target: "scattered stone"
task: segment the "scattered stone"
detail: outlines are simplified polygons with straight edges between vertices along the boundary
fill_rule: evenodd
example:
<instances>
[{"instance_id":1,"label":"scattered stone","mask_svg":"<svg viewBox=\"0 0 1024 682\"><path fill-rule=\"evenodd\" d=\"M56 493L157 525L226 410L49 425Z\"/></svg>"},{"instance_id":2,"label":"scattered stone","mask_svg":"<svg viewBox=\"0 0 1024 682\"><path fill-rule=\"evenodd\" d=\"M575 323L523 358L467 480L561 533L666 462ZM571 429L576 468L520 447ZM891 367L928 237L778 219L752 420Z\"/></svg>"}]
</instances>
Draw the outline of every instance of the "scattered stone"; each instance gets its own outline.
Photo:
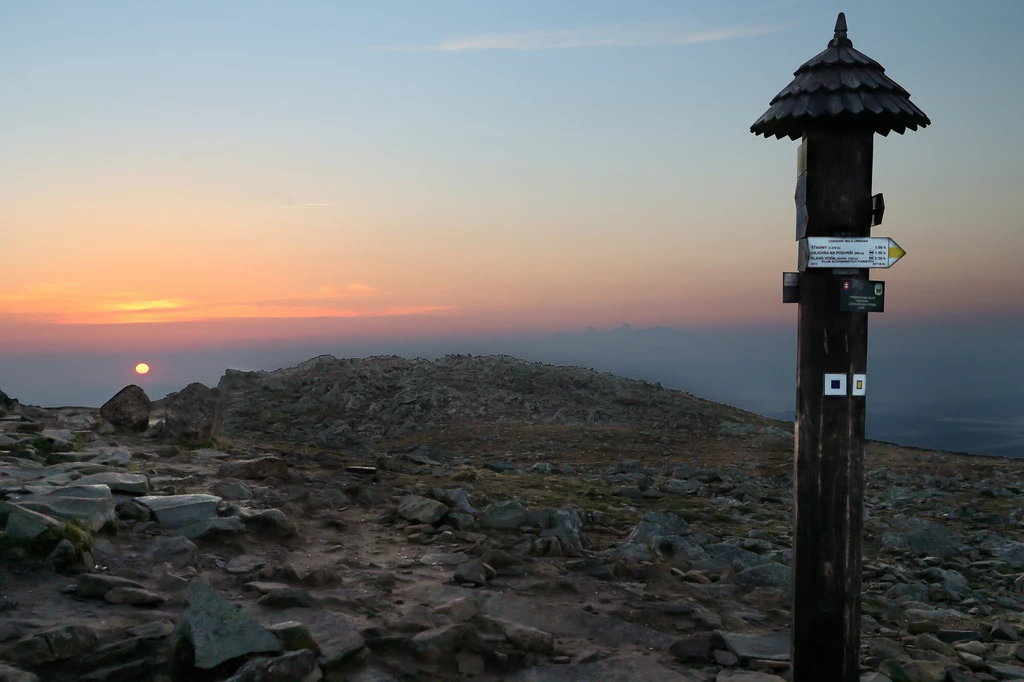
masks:
<instances>
[{"instance_id":1,"label":"scattered stone","mask_svg":"<svg viewBox=\"0 0 1024 682\"><path fill-rule=\"evenodd\" d=\"M530 514L526 507L517 502L511 501L490 505L482 513L479 520L482 526L501 530L513 529L526 524L529 520Z\"/></svg>"},{"instance_id":2,"label":"scattered stone","mask_svg":"<svg viewBox=\"0 0 1024 682\"><path fill-rule=\"evenodd\" d=\"M402 498L398 507L398 515L407 520L422 524L433 524L441 520L448 511L448 507L439 501L416 495L410 495Z\"/></svg>"},{"instance_id":3,"label":"scattered stone","mask_svg":"<svg viewBox=\"0 0 1024 682\"><path fill-rule=\"evenodd\" d=\"M268 626L267 630L274 634L281 643L285 651L295 651L307 649L318 655L322 654L320 648L307 627L302 623L295 621L286 621Z\"/></svg>"},{"instance_id":4,"label":"scattered stone","mask_svg":"<svg viewBox=\"0 0 1024 682\"><path fill-rule=\"evenodd\" d=\"M318 602L308 590L301 588L289 587L268 591L258 602L260 605L277 609L284 609L298 607L314 607L318 605Z\"/></svg>"},{"instance_id":5,"label":"scattered stone","mask_svg":"<svg viewBox=\"0 0 1024 682\"><path fill-rule=\"evenodd\" d=\"M225 478L235 478L260 480L267 478L273 478L285 480L290 478L289 468L285 460L275 456L266 456L253 459L223 463L218 470L218 476Z\"/></svg>"},{"instance_id":6,"label":"scattered stone","mask_svg":"<svg viewBox=\"0 0 1024 682\"><path fill-rule=\"evenodd\" d=\"M211 486L210 490L213 495L220 497L225 500L238 501L252 500L253 496L252 490L247 485L240 481L233 479L224 479L216 482Z\"/></svg>"},{"instance_id":7,"label":"scattered stone","mask_svg":"<svg viewBox=\"0 0 1024 682\"><path fill-rule=\"evenodd\" d=\"M313 651L305 650L292 651L273 658L256 658L245 663L234 676L230 678L227 682L305 682L314 671L318 671L316 663L316 655Z\"/></svg>"},{"instance_id":8,"label":"scattered stone","mask_svg":"<svg viewBox=\"0 0 1024 682\"><path fill-rule=\"evenodd\" d=\"M255 519L256 523L262 530L267 532L276 537L289 537L295 535L297 531L296 525L285 513L278 509L269 509L261 512Z\"/></svg>"},{"instance_id":9,"label":"scattered stone","mask_svg":"<svg viewBox=\"0 0 1024 682\"><path fill-rule=\"evenodd\" d=\"M104 599L107 593L116 588L126 588L144 590L144 585L129 579L111 575L96 573L84 573L79 578L74 593L79 597L88 599L89 598Z\"/></svg>"},{"instance_id":10,"label":"scattered stone","mask_svg":"<svg viewBox=\"0 0 1024 682\"><path fill-rule=\"evenodd\" d=\"M148 590L131 587L115 587L107 592L104 596L104 600L111 604L120 604L136 606L157 606L161 605L166 601L164 597Z\"/></svg>"},{"instance_id":11,"label":"scattered stone","mask_svg":"<svg viewBox=\"0 0 1024 682\"><path fill-rule=\"evenodd\" d=\"M222 533L244 532L245 526L241 519L237 517L213 517L179 528L178 531L182 536L192 540L212 535Z\"/></svg>"},{"instance_id":12,"label":"scattered stone","mask_svg":"<svg viewBox=\"0 0 1024 682\"><path fill-rule=\"evenodd\" d=\"M462 564L455 569L454 578L456 582L469 583L484 586L487 582L487 574L484 563L478 559L474 559Z\"/></svg>"}]
</instances>

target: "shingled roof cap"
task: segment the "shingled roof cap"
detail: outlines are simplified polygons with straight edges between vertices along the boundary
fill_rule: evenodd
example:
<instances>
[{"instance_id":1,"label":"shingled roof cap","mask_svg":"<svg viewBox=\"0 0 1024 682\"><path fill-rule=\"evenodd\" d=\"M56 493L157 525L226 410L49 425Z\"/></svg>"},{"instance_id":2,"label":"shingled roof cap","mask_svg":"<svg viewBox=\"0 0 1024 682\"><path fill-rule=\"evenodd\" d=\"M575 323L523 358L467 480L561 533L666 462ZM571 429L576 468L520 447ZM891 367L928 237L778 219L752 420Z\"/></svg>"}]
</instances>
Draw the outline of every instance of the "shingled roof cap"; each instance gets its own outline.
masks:
<instances>
[{"instance_id":1,"label":"shingled roof cap","mask_svg":"<svg viewBox=\"0 0 1024 682\"><path fill-rule=\"evenodd\" d=\"M855 130L869 129L886 137L891 130L901 134L907 129L913 130L930 125L930 120L917 106L910 102L910 94L885 74L885 69L877 62L855 49L849 38L845 14L839 12L833 37L826 49L802 65L794 74L794 80L770 101L770 108L751 127L751 132L768 137L799 139L807 129L833 128Z\"/></svg>"}]
</instances>

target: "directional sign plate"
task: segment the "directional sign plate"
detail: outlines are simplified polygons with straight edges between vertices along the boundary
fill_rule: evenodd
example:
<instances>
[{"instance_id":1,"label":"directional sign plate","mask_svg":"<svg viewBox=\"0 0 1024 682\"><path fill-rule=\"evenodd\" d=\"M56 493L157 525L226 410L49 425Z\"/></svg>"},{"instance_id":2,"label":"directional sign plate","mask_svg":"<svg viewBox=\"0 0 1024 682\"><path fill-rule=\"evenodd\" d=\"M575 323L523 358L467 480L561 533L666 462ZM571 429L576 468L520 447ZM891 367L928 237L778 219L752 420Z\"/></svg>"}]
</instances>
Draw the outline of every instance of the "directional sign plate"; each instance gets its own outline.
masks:
<instances>
[{"instance_id":1,"label":"directional sign plate","mask_svg":"<svg viewBox=\"0 0 1024 682\"><path fill-rule=\"evenodd\" d=\"M890 238L884 237L852 238L822 237L809 237L805 239L807 256L806 268L889 268L905 255L905 251Z\"/></svg>"}]
</instances>

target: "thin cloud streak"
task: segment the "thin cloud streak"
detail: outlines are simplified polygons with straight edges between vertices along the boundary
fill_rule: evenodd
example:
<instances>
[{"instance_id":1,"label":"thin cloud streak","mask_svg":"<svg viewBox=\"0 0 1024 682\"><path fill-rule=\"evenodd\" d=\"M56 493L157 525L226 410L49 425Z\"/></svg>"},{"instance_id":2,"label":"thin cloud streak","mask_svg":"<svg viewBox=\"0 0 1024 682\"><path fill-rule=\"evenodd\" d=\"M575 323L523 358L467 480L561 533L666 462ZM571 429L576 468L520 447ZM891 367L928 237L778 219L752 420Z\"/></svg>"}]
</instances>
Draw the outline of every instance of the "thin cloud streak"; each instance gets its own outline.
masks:
<instances>
[{"instance_id":1,"label":"thin cloud streak","mask_svg":"<svg viewBox=\"0 0 1024 682\"><path fill-rule=\"evenodd\" d=\"M390 51L425 51L452 52L499 49L524 51L589 47L668 47L724 41L758 36L781 31L793 27L792 23L757 26L737 26L701 32L687 31L675 22L655 22L651 23L623 24L605 28L589 28L554 31L539 31L471 36L447 40L437 45L413 46L398 46L377 48Z\"/></svg>"}]
</instances>

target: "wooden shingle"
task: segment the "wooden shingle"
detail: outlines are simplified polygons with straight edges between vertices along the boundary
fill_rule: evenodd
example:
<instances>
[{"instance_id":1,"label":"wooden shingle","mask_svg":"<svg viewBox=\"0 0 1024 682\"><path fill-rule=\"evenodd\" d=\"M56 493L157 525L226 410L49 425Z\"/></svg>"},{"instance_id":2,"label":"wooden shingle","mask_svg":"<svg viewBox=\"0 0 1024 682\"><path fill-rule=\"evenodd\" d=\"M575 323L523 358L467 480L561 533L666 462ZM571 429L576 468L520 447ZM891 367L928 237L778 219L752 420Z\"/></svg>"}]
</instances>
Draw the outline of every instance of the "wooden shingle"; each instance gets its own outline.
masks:
<instances>
[{"instance_id":1,"label":"wooden shingle","mask_svg":"<svg viewBox=\"0 0 1024 682\"><path fill-rule=\"evenodd\" d=\"M910 99L910 94L885 74L885 70L879 63L855 49L847 34L845 14L839 13L834 37L823 51L805 63L795 72L793 81L771 100L770 107L751 127L751 132L768 137L800 139L806 129L836 126L853 129L868 128L886 137L891 130L901 134L907 129L916 130L930 124L930 120Z\"/></svg>"}]
</instances>

